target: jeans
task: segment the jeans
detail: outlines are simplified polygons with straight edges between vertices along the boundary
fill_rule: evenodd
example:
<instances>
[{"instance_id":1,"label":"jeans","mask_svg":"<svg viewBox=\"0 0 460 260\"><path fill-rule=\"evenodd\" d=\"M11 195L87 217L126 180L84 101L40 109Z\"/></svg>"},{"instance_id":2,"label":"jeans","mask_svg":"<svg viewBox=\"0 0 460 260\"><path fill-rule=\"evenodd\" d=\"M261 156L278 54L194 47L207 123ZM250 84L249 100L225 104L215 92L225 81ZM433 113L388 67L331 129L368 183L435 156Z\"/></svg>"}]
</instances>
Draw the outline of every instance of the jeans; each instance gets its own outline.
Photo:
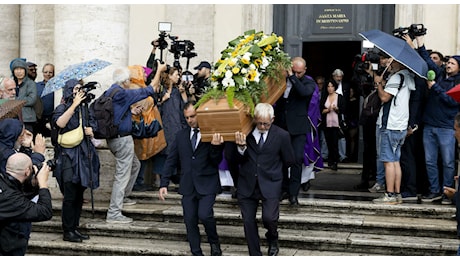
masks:
<instances>
[{"instance_id":1,"label":"jeans","mask_svg":"<svg viewBox=\"0 0 460 260\"><path fill-rule=\"evenodd\" d=\"M346 153L346 138L339 138L338 140L339 156L339 160L341 161L347 158Z\"/></svg>"},{"instance_id":2,"label":"jeans","mask_svg":"<svg viewBox=\"0 0 460 260\"><path fill-rule=\"evenodd\" d=\"M115 157L116 163L116 171L114 178L110 203L107 214L107 218L114 218L122 215L121 211L123 206L123 199L131 194L131 192L140 169L140 162L134 152L134 144L132 136L123 137L111 139L107 139L107 143L110 150Z\"/></svg>"},{"instance_id":3,"label":"jeans","mask_svg":"<svg viewBox=\"0 0 460 260\"><path fill-rule=\"evenodd\" d=\"M443 193L443 186L454 187L455 163L455 139L454 135L455 131L454 129L437 128L432 126L426 125L423 131L423 142L425 153L425 157L427 173L430 186L429 193ZM440 150L443 168L443 183L441 186L439 182L438 155Z\"/></svg>"},{"instance_id":4,"label":"jeans","mask_svg":"<svg viewBox=\"0 0 460 260\"><path fill-rule=\"evenodd\" d=\"M377 153L376 170L376 183L380 184L381 186L386 183L385 178L385 171L383 162L380 159L380 139L381 139L379 126L377 124L376 129L376 149Z\"/></svg>"}]
</instances>

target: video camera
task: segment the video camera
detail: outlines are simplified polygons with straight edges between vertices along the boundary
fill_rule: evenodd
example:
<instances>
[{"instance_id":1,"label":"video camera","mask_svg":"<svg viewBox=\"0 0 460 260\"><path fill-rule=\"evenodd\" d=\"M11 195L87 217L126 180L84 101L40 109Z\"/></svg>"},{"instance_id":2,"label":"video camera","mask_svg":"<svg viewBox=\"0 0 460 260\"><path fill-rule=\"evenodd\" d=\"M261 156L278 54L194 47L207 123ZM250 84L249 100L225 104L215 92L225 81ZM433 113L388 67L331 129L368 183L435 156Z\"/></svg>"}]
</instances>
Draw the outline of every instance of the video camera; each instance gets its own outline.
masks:
<instances>
[{"instance_id":1,"label":"video camera","mask_svg":"<svg viewBox=\"0 0 460 260\"><path fill-rule=\"evenodd\" d=\"M81 87L81 89L85 94L85 98L82 102L88 103L95 98L95 95L92 93L88 93L92 90L96 89L96 85L100 84L99 83L94 81L90 82L89 82Z\"/></svg>"},{"instance_id":2,"label":"video camera","mask_svg":"<svg viewBox=\"0 0 460 260\"><path fill-rule=\"evenodd\" d=\"M370 51L372 52L364 52L355 56L354 67L354 71L358 73L366 73L367 69L368 71L371 65L373 70L377 70L378 69L378 65L380 61L380 55L374 51Z\"/></svg>"},{"instance_id":3,"label":"video camera","mask_svg":"<svg viewBox=\"0 0 460 260\"><path fill-rule=\"evenodd\" d=\"M426 35L427 28L425 28L423 24L412 24L408 27L401 27L397 28L392 31L393 35L399 38L401 38L405 35L409 35L412 40L414 40L416 36L419 36Z\"/></svg>"},{"instance_id":4,"label":"video camera","mask_svg":"<svg viewBox=\"0 0 460 260\"><path fill-rule=\"evenodd\" d=\"M163 61L163 50L168 47L168 43L166 40L168 37L171 41L171 47L169 51L174 54L174 60L173 66L179 69L182 69L178 58L182 57L187 58L187 65L186 69L188 70L188 66L190 58L197 56L197 53L193 52L194 48L194 43L189 40L177 40L180 38L177 36L172 36L166 32L170 32L172 27L172 23L168 22L158 22L158 29L160 32L159 37L156 41L152 41L151 44L158 47L161 52L160 59L158 60ZM153 69L152 73L156 73L156 63Z\"/></svg>"}]
</instances>

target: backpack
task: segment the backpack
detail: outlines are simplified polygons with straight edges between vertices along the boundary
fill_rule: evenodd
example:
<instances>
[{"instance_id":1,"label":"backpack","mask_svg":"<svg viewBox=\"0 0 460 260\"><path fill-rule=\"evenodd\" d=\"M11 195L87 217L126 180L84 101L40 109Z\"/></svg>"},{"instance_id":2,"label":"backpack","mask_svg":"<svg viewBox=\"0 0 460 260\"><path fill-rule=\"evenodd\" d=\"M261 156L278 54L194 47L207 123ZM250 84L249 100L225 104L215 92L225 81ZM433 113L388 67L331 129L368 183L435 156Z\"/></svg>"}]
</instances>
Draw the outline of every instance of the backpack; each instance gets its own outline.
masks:
<instances>
[{"instance_id":1,"label":"backpack","mask_svg":"<svg viewBox=\"0 0 460 260\"><path fill-rule=\"evenodd\" d=\"M118 125L114 121L114 113L112 100L114 95L121 89L115 88L108 97L105 91L99 98L95 99L93 103L90 104L90 109L93 113L97 126L94 132L94 137L97 139L109 139L117 136L118 132Z\"/></svg>"}]
</instances>

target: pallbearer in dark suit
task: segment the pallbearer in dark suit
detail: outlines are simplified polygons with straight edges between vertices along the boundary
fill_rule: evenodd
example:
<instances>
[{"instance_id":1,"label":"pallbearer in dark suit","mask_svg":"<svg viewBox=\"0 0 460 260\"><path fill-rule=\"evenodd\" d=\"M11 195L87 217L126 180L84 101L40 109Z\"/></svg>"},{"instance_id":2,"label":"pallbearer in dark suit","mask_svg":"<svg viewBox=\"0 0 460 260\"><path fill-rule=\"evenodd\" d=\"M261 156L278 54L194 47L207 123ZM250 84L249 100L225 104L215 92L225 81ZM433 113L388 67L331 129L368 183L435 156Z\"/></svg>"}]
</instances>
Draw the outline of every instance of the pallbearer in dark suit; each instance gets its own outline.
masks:
<instances>
[{"instance_id":1,"label":"pallbearer in dark suit","mask_svg":"<svg viewBox=\"0 0 460 260\"><path fill-rule=\"evenodd\" d=\"M285 167L284 176L284 187L285 194L292 206L298 206L298 195L301 185L302 166L304 162L305 146L307 139L307 134L311 134L311 129L308 112L309 105L314 92L316 88L316 83L310 76L306 75L306 61L301 57L294 57L292 60L292 68L287 69L287 80L286 89L283 96L278 99L275 106L276 112L275 124L289 132L296 160L290 169L290 176L288 179L288 171ZM284 195L280 199L285 199Z\"/></svg>"},{"instance_id":2,"label":"pallbearer in dark suit","mask_svg":"<svg viewBox=\"0 0 460 260\"><path fill-rule=\"evenodd\" d=\"M213 207L215 202L216 194L221 191L221 187L219 177L218 166L223 157L223 137L217 133L214 134L211 142L200 142L201 137L198 126L197 114L192 103L187 103L184 108L184 115L189 127L178 132L166 160L161 178L159 193L159 199L164 200L167 193L167 188L174 170L180 162L182 174L178 192L183 195L181 202L183 209L184 220L187 232L187 237L193 255L203 255L201 247L201 239L198 225L199 221L203 224L211 247L211 255L216 256L222 255L214 217Z\"/></svg>"},{"instance_id":3,"label":"pallbearer in dark suit","mask_svg":"<svg viewBox=\"0 0 460 260\"><path fill-rule=\"evenodd\" d=\"M238 179L237 196L243 219L245 235L250 255L262 255L260 248L260 241L256 218L256 214L259 202L262 201L262 218L263 224L267 231L265 235L269 244L268 255L277 255L279 250L278 239L279 199L281 195L283 178L283 164L288 167L294 163L295 159L289 133L276 125L272 125L274 118L274 114L273 107L267 103L260 103L255 107L254 114L254 122L255 126L252 132L247 136L240 132L235 132L235 139L238 146L238 161L240 165L240 174Z\"/></svg>"}]
</instances>

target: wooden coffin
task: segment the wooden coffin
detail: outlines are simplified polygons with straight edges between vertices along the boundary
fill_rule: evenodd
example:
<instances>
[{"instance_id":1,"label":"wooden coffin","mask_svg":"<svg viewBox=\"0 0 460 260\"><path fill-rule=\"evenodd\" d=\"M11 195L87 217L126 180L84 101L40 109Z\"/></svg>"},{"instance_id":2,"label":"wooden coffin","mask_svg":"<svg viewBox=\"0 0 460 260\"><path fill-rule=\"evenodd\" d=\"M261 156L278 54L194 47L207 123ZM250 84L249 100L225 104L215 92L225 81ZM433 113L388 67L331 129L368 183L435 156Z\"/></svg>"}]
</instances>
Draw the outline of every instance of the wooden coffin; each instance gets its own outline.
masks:
<instances>
[{"instance_id":1,"label":"wooden coffin","mask_svg":"<svg viewBox=\"0 0 460 260\"><path fill-rule=\"evenodd\" d=\"M252 119L248 107L238 100L234 99L234 108L230 108L225 97L217 100L212 99L204 103L197 109L198 121L203 142L210 142L212 138L213 133L219 133L224 137L224 141L235 141L234 133L238 131L248 134L252 128ZM263 94L260 98L260 102L269 103L273 105L284 92L286 88L286 82L282 80L281 84L276 82L272 77L268 79L266 79L268 95Z\"/></svg>"},{"instance_id":2,"label":"wooden coffin","mask_svg":"<svg viewBox=\"0 0 460 260\"><path fill-rule=\"evenodd\" d=\"M198 119L201 135L201 141L206 142L210 142L212 138L213 133L220 133L223 137L225 141L235 141L235 132L240 131L244 133L249 133L252 127L252 118L249 112L249 108L239 101L234 99L234 108L230 108L225 97L217 100L212 99L203 104L197 109Z\"/></svg>"}]
</instances>

